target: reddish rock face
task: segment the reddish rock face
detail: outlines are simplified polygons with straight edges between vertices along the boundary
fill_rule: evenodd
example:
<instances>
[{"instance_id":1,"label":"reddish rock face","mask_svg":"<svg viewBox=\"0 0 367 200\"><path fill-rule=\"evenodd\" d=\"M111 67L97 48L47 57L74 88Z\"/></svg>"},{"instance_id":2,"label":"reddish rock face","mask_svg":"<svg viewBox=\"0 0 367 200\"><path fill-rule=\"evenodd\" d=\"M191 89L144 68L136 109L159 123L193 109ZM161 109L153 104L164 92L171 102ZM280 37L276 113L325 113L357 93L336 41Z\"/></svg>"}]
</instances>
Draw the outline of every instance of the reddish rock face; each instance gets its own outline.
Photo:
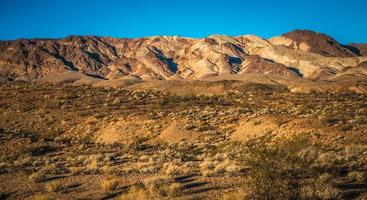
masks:
<instances>
[{"instance_id":1,"label":"reddish rock face","mask_svg":"<svg viewBox=\"0 0 367 200\"><path fill-rule=\"evenodd\" d=\"M248 56L248 62L243 68L241 72L246 73L255 73L270 74L274 75L290 77L294 77L301 76L297 71L278 63L272 62L274 61L264 59L259 56L251 55L252 56Z\"/></svg>"},{"instance_id":2,"label":"reddish rock face","mask_svg":"<svg viewBox=\"0 0 367 200\"><path fill-rule=\"evenodd\" d=\"M311 52L319 54L324 56L335 57L348 57L359 56L347 48L346 48L340 44L334 39L327 35L322 33L318 33L313 31L307 30L297 30L281 35L284 37L288 38L292 40L299 45L303 43L307 44L310 49L308 50Z\"/></svg>"}]
</instances>

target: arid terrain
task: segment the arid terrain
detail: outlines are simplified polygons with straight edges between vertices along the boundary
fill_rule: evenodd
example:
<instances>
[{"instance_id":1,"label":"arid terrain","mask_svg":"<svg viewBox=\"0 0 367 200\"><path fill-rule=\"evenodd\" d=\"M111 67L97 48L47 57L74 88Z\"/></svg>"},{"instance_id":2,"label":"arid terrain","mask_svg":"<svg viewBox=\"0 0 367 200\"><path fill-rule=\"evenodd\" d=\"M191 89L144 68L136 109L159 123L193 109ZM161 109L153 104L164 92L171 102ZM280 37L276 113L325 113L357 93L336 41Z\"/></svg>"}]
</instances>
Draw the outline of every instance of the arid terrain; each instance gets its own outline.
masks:
<instances>
[{"instance_id":1,"label":"arid terrain","mask_svg":"<svg viewBox=\"0 0 367 200\"><path fill-rule=\"evenodd\" d=\"M120 39L89 36L73 36L58 40L36 39L24 39L0 42L0 199L118 199L122 200L161 199L367 199L367 57L365 44L342 45L327 35L310 31L297 30L268 40L250 35L234 37L216 35L201 39L162 36L137 39Z\"/></svg>"}]
</instances>

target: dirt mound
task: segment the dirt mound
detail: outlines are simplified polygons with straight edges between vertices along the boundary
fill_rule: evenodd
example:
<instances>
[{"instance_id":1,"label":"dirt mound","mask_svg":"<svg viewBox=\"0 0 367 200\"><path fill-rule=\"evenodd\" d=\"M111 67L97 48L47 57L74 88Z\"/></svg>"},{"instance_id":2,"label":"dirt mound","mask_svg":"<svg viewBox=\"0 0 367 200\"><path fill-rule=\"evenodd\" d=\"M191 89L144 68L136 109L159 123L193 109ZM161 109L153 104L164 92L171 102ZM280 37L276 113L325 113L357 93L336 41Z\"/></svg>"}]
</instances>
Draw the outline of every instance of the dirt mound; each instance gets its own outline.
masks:
<instances>
[{"instance_id":1,"label":"dirt mound","mask_svg":"<svg viewBox=\"0 0 367 200\"><path fill-rule=\"evenodd\" d=\"M138 76L128 75L130 76L126 76L120 79L104 80L96 83L92 85L98 87L117 88L122 88L126 87L142 82L141 78L137 77Z\"/></svg>"},{"instance_id":2,"label":"dirt mound","mask_svg":"<svg viewBox=\"0 0 367 200\"><path fill-rule=\"evenodd\" d=\"M303 133L308 134L320 134L326 136L330 136L330 132L335 132L335 130L330 131L330 128L324 126L318 121L314 119L304 118L300 118L294 119L288 116L279 116L276 118L272 116L262 116L248 119L240 123L236 129L231 136L231 140L245 142L252 138L261 137L266 135L271 134L275 136L291 136L295 134Z\"/></svg>"},{"instance_id":3,"label":"dirt mound","mask_svg":"<svg viewBox=\"0 0 367 200\"><path fill-rule=\"evenodd\" d=\"M164 141L168 143L178 143L182 141L186 141L192 143L197 142L197 141L199 138L199 132L197 132L193 130L187 130L187 128L182 124L177 123L173 123L170 125L164 130L161 133L158 137L158 139Z\"/></svg>"},{"instance_id":4,"label":"dirt mound","mask_svg":"<svg viewBox=\"0 0 367 200\"><path fill-rule=\"evenodd\" d=\"M114 123L108 124L106 125L102 128L96 133L96 142L102 144L109 144L107 145L118 143L122 144L126 144L131 143L140 139L148 138L150 136L149 134L149 130L147 127L151 126L155 123L154 122L149 120L145 121L144 120L138 121L129 121L121 119L120 120Z\"/></svg>"},{"instance_id":5,"label":"dirt mound","mask_svg":"<svg viewBox=\"0 0 367 200\"><path fill-rule=\"evenodd\" d=\"M249 139L256 137L260 137L273 132L279 128L279 125L275 123L274 119L273 118L263 117L257 117L259 118L248 119L239 124L239 125L236 129L231 136L231 139L244 142L248 140Z\"/></svg>"}]
</instances>

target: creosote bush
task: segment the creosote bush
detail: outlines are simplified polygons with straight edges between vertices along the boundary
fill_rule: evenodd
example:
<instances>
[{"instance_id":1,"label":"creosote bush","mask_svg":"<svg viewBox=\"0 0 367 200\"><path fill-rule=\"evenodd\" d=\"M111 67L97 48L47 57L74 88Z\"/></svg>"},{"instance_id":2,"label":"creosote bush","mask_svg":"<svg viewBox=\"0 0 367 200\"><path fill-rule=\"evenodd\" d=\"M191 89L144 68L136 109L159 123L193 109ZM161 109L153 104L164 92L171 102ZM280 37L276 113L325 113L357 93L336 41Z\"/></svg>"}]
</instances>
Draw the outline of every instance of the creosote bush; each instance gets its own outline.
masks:
<instances>
[{"instance_id":1,"label":"creosote bush","mask_svg":"<svg viewBox=\"0 0 367 200\"><path fill-rule=\"evenodd\" d=\"M51 181L53 182L46 183L45 186L46 191L50 192L54 192L62 189L63 186L61 182L59 181Z\"/></svg>"},{"instance_id":2,"label":"creosote bush","mask_svg":"<svg viewBox=\"0 0 367 200\"><path fill-rule=\"evenodd\" d=\"M131 187L128 192L119 197L120 200L143 200L148 199L152 200L171 199L175 198L179 195L179 191L182 189L178 183L175 183L173 178L169 176L163 176L161 177L156 177L144 180L144 182L135 186Z\"/></svg>"},{"instance_id":3,"label":"creosote bush","mask_svg":"<svg viewBox=\"0 0 367 200\"><path fill-rule=\"evenodd\" d=\"M317 199L315 180L318 173L315 164L319 148L317 144L313 142L308 134L296 135L290 138L285 137L273 138L270 137L256 138L248 142L246 151L243 156L243 163L249 170L248 178L245 184L248 191L248 194L251 199ZM302 192L304 187L309 188L310 192L306 195Z\"/></svg>"},{"instance_id":4,"label":"creosote bush","mask_svg":"<svg viewBox=\"0 0 367 200\"><path fill-rule=\"evenodd\" d=\"M102 188L107 191L112 191L116 189L119 183L119 179L114 177L109 177L111 178L107 178L103 180L102 179L101 186Z\"/></svg>"}]
</instances>

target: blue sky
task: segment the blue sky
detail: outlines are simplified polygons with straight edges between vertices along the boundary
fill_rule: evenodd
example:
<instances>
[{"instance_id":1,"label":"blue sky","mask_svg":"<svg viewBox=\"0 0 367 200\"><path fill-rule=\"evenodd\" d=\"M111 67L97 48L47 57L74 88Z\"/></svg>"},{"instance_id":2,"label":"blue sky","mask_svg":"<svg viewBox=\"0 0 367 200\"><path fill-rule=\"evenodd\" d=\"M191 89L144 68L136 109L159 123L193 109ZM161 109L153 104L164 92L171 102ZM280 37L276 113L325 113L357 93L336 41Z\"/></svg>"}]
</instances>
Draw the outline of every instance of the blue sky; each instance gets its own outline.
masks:
<instances>
[{"instance_id":1,"label":"blue sky","mask_svg":"<svg viewBox=\"0 0 367 200\"><path fill-rule=\"evenodd\" d=\"M328 34L343 43L356 42L367 42L367 19L366 15L367 5L367 0L280 0L276 1L266 0L164 0L66 0L0 0L0 40L6 40L20 38L58 38L70 35L91 35L120 37L127 37L131 38L156 35L175 35L191 37L205 37L214 33L219 34L233 35L254 34L267 38L296 29L310 29Z\"/></svg>"}]
</instances>

